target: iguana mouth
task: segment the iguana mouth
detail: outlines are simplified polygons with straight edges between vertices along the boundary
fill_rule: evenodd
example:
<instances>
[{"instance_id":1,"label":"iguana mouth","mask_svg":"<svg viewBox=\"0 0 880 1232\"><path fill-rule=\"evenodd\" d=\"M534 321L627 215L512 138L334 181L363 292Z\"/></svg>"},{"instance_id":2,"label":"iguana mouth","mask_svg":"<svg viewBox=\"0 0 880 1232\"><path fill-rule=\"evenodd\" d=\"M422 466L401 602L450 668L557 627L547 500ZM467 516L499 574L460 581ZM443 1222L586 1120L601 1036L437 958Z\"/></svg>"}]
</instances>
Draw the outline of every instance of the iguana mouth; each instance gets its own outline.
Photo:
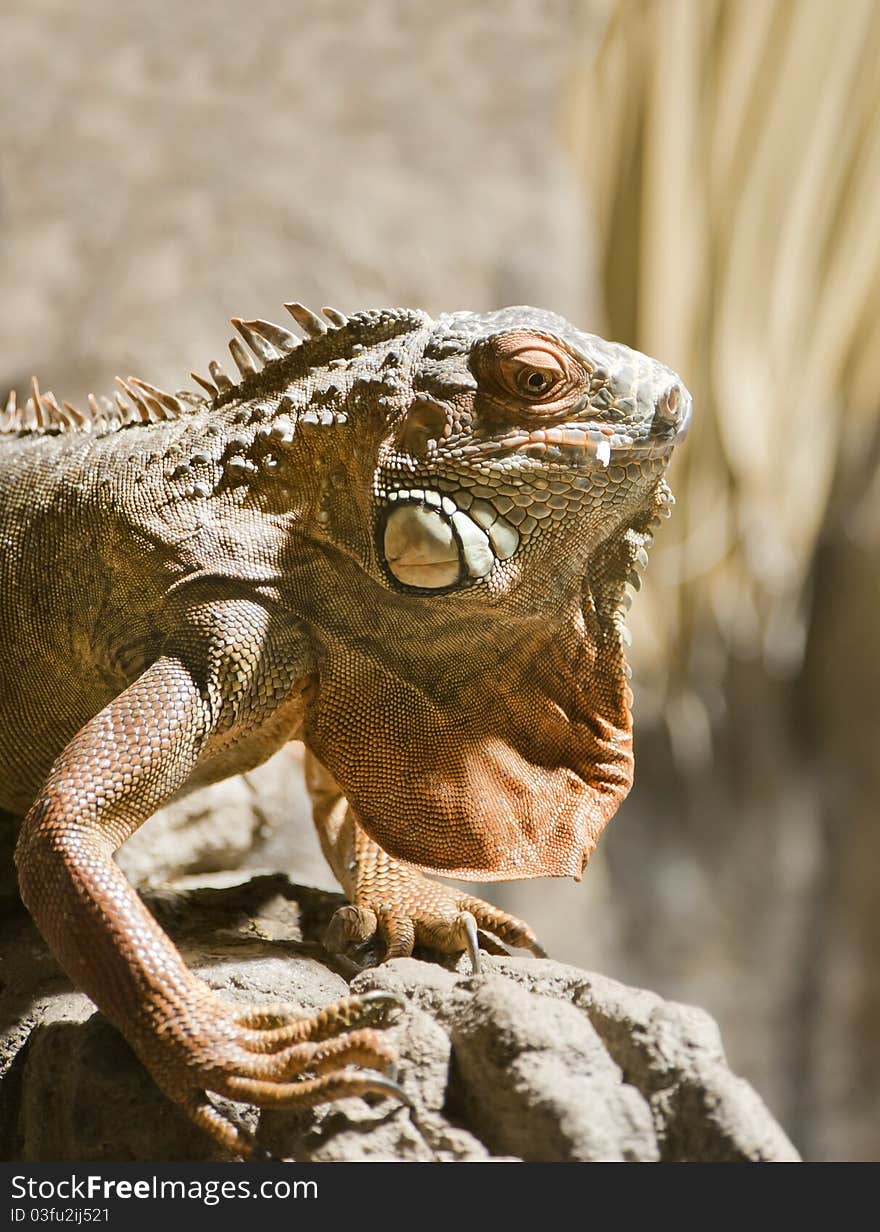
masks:
<instances>
[{"instance_id":1,"label":"iguana mouth","mask_svg":"<svg viewBox=\"0 0 880 1232\"><path fill-rule=\"evenodd\" d=\"M491 453L475 443L461 452L480 452L483 457L496 456L513 452L519 455L541 459L546 462L559 461L575 469L606 467L618 456L622 462L649 457L664 457L684 438L690 425L692 406L690 395L682 393L679 386L673 385L656 401L653 417L629 431L624 423L596 419L580 420L570 418L564 423L515 431L491 442ZM585 399L573 408L571 415L586 407L589 403Z\"/></svg>"}]
</instances>

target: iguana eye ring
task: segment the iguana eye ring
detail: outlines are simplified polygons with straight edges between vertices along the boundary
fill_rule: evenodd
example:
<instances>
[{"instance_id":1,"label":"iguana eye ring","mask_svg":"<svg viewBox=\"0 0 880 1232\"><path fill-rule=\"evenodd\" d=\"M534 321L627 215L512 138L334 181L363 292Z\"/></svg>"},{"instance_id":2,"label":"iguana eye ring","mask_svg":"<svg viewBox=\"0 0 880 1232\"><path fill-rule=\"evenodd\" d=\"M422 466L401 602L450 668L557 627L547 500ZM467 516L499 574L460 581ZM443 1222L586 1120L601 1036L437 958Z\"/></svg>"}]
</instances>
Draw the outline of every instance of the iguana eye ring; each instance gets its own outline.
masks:
<instances>
[{"instance_id":1,"label":"iguana eye ring","mask_svg":"<svg viewBox=\"0 0 880 1232\"><path fill-rule=\"evenodd\" d=\"M562 340L539 331L513 330L492 335L478 342L472 350L469 365L478 382L476 406L479 414L493 421L539 422L565 414L589 390L589 369Z\"/></svg>"},{"instance_id":2,"label":"iguana eye ring","mask_svg":"<svg viewBox=\"0 0 880 1232\"><path fill-rule=\"evenodd\" d=\"M531 400L544 398L567 380L568 371L563 358L553 351L532 344L521 347L499 358L499 373L505 385L514 393Z\"/></svg>"}]
</instances>

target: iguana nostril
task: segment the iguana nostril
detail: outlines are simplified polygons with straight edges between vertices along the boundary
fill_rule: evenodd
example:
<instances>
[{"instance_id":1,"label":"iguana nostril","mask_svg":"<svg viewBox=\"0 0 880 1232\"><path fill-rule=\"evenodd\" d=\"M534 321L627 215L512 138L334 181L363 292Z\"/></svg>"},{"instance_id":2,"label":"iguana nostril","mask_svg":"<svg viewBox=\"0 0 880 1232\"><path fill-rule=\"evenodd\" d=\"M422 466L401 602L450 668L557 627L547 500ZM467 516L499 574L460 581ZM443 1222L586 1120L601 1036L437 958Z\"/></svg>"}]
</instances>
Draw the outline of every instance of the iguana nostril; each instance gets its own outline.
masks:
<instances>
[{"instance_id":1,"label":"iguana nostril","mask_svg":"<svg viewBox=\"0 0 880 1232\"><path fill-rule=\"evenodd\" d=\"M678 428L684 424L687 409L686 402L679 384L673 384L658 396L655 406L654 419L659 426Z\"/></svg>"}]
</instances>

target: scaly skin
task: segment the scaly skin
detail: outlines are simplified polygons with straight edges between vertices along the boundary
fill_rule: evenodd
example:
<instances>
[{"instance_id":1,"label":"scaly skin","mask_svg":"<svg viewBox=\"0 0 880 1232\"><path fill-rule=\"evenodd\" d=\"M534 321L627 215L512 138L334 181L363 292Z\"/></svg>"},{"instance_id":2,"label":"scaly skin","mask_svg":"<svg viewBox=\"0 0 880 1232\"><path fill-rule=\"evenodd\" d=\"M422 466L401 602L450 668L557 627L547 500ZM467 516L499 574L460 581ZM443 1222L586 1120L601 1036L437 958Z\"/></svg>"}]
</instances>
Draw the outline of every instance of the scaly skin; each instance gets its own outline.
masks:
<instances>
[{"instance_id":1,"label":"scaly skin","mask_svg":"<svg viewBox=\"0 0 880 1232\"><path fill-rule=\"evenodd\" d=\"M117 408L93 400L84 414L35 389L28 404L0 415L0 813L21 818L16 858L22 897L62 967L120 1029L164 1091L225 1148L243 1154L249 1143L210 1103L209 1091L266 1106L298 1106L367 1091L401 1095L383 1074L394 1058L381 1029L392 1007L386 997L354 998L306 1019L293 1007L240 1008L226 1004L191 974L111 858L128 836L174 794L258 765L289 739L304 739L321 845L352 903L335 918L327 942L342 949L380 939L386 958L409 953L416 941L450 953L507 943L539 949L530 928L490 905L427 880L423 868L479 880L551 875L578 876L632 780L630 700L622 643L626 586L644 560L652 525L671 500L662 478L671 449L687 427L690 399L673 372L644 356L582 333L554 315L527 308L430 318L409 310L320 318L291 305L306 342L267 322L235 323L261 365L236 342L237 384L212 365L207 395L169 395L132 380Z\"/></svg>"},{"instance_id":2,"label":"scaly skin","mask_svg":"<svg viewBox=\"0 0 880 1232\"><path fill-rule=\"evenodd\" d=\"M307 754L306 776L322 850L352 905L338 909L324 941L329 950L340 953L367 947L376 938L381 943L383 960L411 955L417 943L442 952L453 953L467 949L474 969L479 970L479 943L490 952L507 953L493 939L493 935L512 945L529 949L539 956L544 953L531 929L524 922L482 900L444 886L423 876L418 870L391 857L367 833L331 776L313 756Z\"/></svg>"}]
</instances>

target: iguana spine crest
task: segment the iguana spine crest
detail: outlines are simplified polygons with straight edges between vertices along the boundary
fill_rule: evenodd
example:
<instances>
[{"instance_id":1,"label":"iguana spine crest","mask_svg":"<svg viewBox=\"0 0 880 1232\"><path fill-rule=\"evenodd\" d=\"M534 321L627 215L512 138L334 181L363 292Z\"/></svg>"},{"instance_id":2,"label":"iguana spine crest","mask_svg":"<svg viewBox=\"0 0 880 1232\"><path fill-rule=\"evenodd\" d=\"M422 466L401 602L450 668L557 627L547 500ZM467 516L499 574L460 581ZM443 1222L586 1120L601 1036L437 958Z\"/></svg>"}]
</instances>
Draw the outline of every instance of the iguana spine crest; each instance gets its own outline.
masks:
<instances>
[{"instance_id":1,"label":"iguana spine crest","mask_svg":"<svg viewBox=\"0 0 880 1232\"><path fill-rule=\"evenodd\" d=\"M106 432L132 426L176 419L205 404L206 398L214 403L227 397L237 396L245 383L260 375L262 369L286 358L300 348L309 367L312 361L310 344L342 331L353 321L357 330L370 334L370 325L386 325L390 313L360 313L352 319L333 307L322 308L325 320L297 301L284 305L305 335L304 340L280 325L261 319L246 320L233 316L231 322L250 350L237 338L230 339L229 349L239 374L239 382L231 379L215 359L208 364L210 379L191 373L204 394L186 390L171 393L137 377L115 378L123 392L115 394L115 401L89 393L85 412L66 400L60 403L52 391L42 392L36 377L31 378L30 396L21 404L15 390L10 391L4 409L0 410L0 434L53 434L71 432Z\"/></svg>"}]
</instances>

